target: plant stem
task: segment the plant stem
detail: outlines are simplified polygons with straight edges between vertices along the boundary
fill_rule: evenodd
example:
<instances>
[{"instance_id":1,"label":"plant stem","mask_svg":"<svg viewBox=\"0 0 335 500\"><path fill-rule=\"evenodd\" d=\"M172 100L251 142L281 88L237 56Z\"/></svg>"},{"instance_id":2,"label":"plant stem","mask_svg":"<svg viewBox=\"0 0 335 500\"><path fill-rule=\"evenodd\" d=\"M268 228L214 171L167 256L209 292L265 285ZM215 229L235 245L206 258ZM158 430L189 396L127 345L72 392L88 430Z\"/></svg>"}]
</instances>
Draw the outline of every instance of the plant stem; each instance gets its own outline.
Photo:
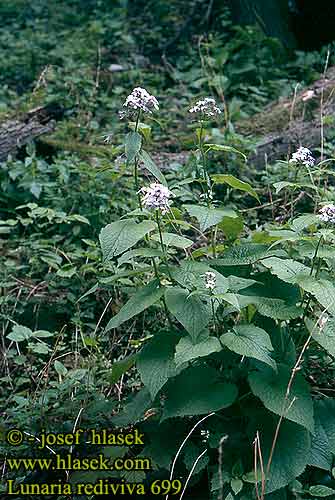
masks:
<instances>
[{"instance_id":1,"label":"plant stem","mask_svg":"<svg viewBox=\"0 0 335 500\"><path fill-rule=\"evenodd\" d=\"M139 206L141 211L142 211L142 205L139 186L138 177L138 157L136 154L134 161L134 177L135 187L138 199ZM137 116L135 126L135 132L138 132L139 121L141 112L141 110L139 110Z\"/></svg>"},{"instance_id":2,"label":"plant stem","mask_svg":"<svg viewBox=\"0 0 335 500\"><path fill-rule=\"evenodd\" d=\"M156 222L158 227L159 235L160 242L164 258L164 262L165 262L168 274L170 279L172 280L174 278L172 278L168 264L167 254L166 252L166 248L164 244L163 239L159 214L157 209L155 215L156 219Z\"/></svg>"},{"instance_id":3,"label":"plant stem","mask_svg":"<svg viewBox=\"0 0 335 500\"><path fill-rule=\"evenodd\" d=\"M203 133L204 131L203 124L203 120L201 120L200 123L199 141L198 146L201 154L203 171L204 175L204 179L207 185L207 193L205 193L201 182L203 194L205 194L206 198L207 207L210 208L212 204L211 200L211 196L212 188L210 178L207 171L207 166L206 155L204 149ZM212 252L214 259L216 256L216 235L215 230L212 226L211 231L211 240Z\"/></svg>"}]
</instances>

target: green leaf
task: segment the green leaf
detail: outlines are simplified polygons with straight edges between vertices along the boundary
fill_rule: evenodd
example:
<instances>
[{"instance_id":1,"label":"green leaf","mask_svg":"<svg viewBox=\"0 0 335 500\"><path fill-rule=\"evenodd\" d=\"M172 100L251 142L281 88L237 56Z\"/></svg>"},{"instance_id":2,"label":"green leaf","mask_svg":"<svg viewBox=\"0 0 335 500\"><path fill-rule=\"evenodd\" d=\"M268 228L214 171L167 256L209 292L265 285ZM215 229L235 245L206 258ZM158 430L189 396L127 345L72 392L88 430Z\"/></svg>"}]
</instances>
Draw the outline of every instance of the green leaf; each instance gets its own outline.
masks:
<instances>
[{"instance_id":1,"label":"green leaf","mask_svg":"<svg viewBox=\"0 0 335 500\"><path fill-rule=\"evenodd\" d=\"M252 196L258 200L256 201L260 201L258 196L256 192L252 187L250 184L240 180L232 175L228 174L216 174L211 176L212 180L217 184L227 184L234 188L235 189L240 190L246 192Z\"/></svg>"},{"instance_id":2,"label":"green leaf","mask_svg":"<svg viewBox=\"0 0 335 500\"><path fill-rule=\"evenodd\" d=\"M299 233L310 226L318 224L320 220L319 216L314 214L306 214L308 215L303 215L298 217L291 222L291 228L295 231Z\"/></svg>"},{"instance_id":3,"label":"green leaf","mask_svg":"<svg viewBox=\"0 0 335 500\"><path fill-rule=\"evenodd\" d=\"M186 446L184 453L183 461L186 467L187 471L191 470L197 459L202 452L204 448L196 446L193 442L189 441ZM209 463L209 458L208 454L204 454L201 458L197 463L196 467L193 471L193 475L198 474L206 468Z\"/></svg>"},{"instance_id":4,"label":"green leaf","mask_svg":"<svg viewBox=\"0 0 335 500\"><path fill-rule=\"evenodd\" d=\"M139 392L131 396L121 412L115 416L112 417L111 420L116 426L124 427L135 424L143 419L146 411L151 407L152 402L149 391L145 388L142 388Z\"/></svg>"},{"instance_id":5,"label":"green leaf","mask_svg":"<svg viewBox=\"0 0 335 500\"><path fill-rule=\"evenodd\" d=\"M164 293L164 288L160 286L159 279L155 279L136 292L121 309L108 323L105 330L106 332L112 329L112 328L116 328L126 321L137 315L152 305L159 300Z\"/></svg>"},{"instance_id":6,"label":"green leaf","mask_svg":"<svg viewBox=\"0 0 335 500\"><path fill-rule=\"evenodd\" d=\"M223 220L224 217L237 218L239 217L233 210L229 209L222 209L207 207L199 205L185 205L184 207L190 215L191 217L195 217L199 223L200 230L204 232L209 228L216 225Z\"/></svg>"},{"instance_id":7,"label":"green leaf","mask_svg":"<svg viewBox=\"0 0 335 500\"><path fill-rule=\"evenodd\" d=\"M223 219L219 224L219 229L222 230L225 236L228 240L235 240L242 232L244 228L244 223L242 218L240 217L235 217L233 218L228 216L223 218Z\"/></svg>"},{"instance_id":8,"label":"green leaf","mask_svg":"<svg viewBox=\"0 0 335 500\"><path fill-rule=\"evenodd\" d=\"M205 284L205 272L212 272L215 274L216 284L215 292L224 293L229 289L229 280L217 271L212 269L209 265L201 262L184 261L178 266L170 268L171 275L174 280L184 287L193 290L197 289L206 291Z\"/></svg>"},{"instance_id":9,"label":"green leaf","mask_svg":"<svg viewBox=\"0 0 335 500\"><path fill-rule=\"evenodd\" d=\"M310 332L312 332L313 339L327 351L331 356L335 356L335 318L324 316L324 325L317 324L313 321L308 320L306 324Z\"/></svg>"},{"instance_id":10,"label":"green leaf","mask_svg":"<svg viewBox=\"0 0 335 500\"><path fill-rule=\"evenodd\" d=\"M125 142L125 152L127 160L128 165L129 164L133 162L137 154L140 152L142 144L142 138L140 134L136 132L131 132L127 134Z\"/></svg>"},{"instance_id":11,"label":"green leaf","mask_svg":"<svg viewBox=\"0 0 335 500\"><path fill-rule=\"evenodd\" d=\"M8 339L17 342L21 342L26 340L30 338L33 334L32 330L24 326L20 325L15 325L12 330L7 336Z\"/></svg>"},{"instance_id":12,"label":"green leaf","mask_svg":"<svg viewBox=\"0 0 335 500\"><path fill-rule=\"evenodd\" d=\"M308 464L322 469L330 471L333 463L333 456L335 453L335 399L333 398L323 400L314 400L315 426L315 431L312 437L311 449Z\"/></svg>"},{"instance_id":13,"label":"green leaf","mask_svg":"<svg viewBox=\"0 0 335 500\"><path fill-rule=\"evenodd\" d=\"M60 377L65 377L68 371L64 364L57 360L55 360L54 365L54 367L58 375L62 376Z\"/></svg>"},{"instance_id":14,"label":"green leaf","mask_svg":"<svg viewBox=\"0 0 335 500\"><path fill-rule=\"evenodd\" d=\"M220 340L227 348L236 353L245 356L257 359L269 365L273 368L276 368L276 364L269 353L274 350L273 349L269 335L266 331L258 327L251 325L238 325L233 328L233 331L222 335Z\"/></svg>"},{"instance_id":15,"label":"green leaf","mask_svg":"<svg viewBox=\"0 0 335 500\"><path fill-rule=\"evenodd\" d=\"M294 423L284 419L281 424L280 430L274 451L270 469L266 484L266 493L268 494L281 489L289 484L305 470L309 454L310 444L310 433L303 428ZM260 437L260 442L264 464L267 464L272 447L278 419L273 417L269 414L257 413L253 420L249 431L251 440L253 441L258 430ZM254 475L254 471L250 474ZM260 479L260 472L258 476Z\"/></svg>"},{"instance_id":16,"label":"green leaf","mask_svg":"<svg viewBox=\"0 0 335 500\"><path fill-rule=\"evenodd\" d=\"M312 184L308 183L294 183L287 181L281 181L273 184L274 188L275 186L276 194L277 194L283 189L288 187L293 189L298 188L300 191L302 187L307 187L314 190L317 190L317 187Z\"/></svg>"},{"instance_id":17,"label":"green leaf","mask_svg":"<svg viewBox=\"0 0 335 500\"><path fill-rule=\"evenodd\" d=\"M103 254L105 260L110 260L115 256L119 255L133 246L147 234L156 228L156 224L151 221L144 221L140 223L136 223L131 219L126 219L115 222L104 227L101 231L99 237Z\"/></svg>"},{"instance_id":18,"label":"green leaf","mask_svg":"<svg viewBox=\"0 0 335 500\"><path fill-rule=\"evenodd\" d=\"M46 344L42 343L29 342L27 347L33 352L39 354L48 354L51 350Z\"/></svg>"},{"instance_id":19,"label":"green leaf","mask_svg":"<svg viewBox=\"0 0 335 500\"><path fill-rule=\"evenodd\" d=\"M334 496L335 494L335 489L330 488L324 485L314 485L309 488L308 493L313 497L329 497L330 495Z\"/></svg>"},{"instance_id":20,"label":"green leaf","mask_svg":"<svg viewBox=\"0 0 335 500\"><path fill-rule=\"evenodd\" d=\"M286 397L287 390L291 375L292 370L284 364L279 364L277 373L267 368L260 371L251 373L248 378L251 389L254 395L260 399L266 408L273 412L304 427L312 433L314 429L313 406L308 384L300 373L295 374L289 395Z\"/></svg>"},{"instance_id":21,"label":"green leaf","mask_svg":"<svg viewBox=\"0 0 335 500\"><path fill-rule=\"evenodd\" d=\"M62 267L62 268L57 271L56 275L63 278L69 278L73 277L76 273L77 272L76 267L71 264L67 264L63 266Z\"/></svg>"},{"instance_id":22,"label":"green leaf","mask_svg":"<svg viewBox=\"0 0 335 500\"><path fill-rule=\"evenodd\" d=\"M303 290L312 294L321 305L325 308L328 313L335 315L335 287L332 282L325 279L317 279L314 277L309 276L305 277L306 276L299 278L299 284Z\"/></svg>"},{"instance_id":23,"label":"green leaf","mask_svg":"<svg viewBox=\"0 0 335 500\"><path fill-rule=\"evenodd\" d=\"M157 165L154 162L150 156L146 151L142 150L140 153L140 158L143 162L145 167L161 184L166 185L167 185L167 182L164 176Z\"/></svg>"},{"instance_id":24,"label":"green leaf","mask_svg":"<svg viewBox=\"0 0 335 500\"><path fill-rule=\"evenodd\" d=\"M162 235L163 244L166 246L171 246L179 248L185 249L189 247L193 244L193 241L187 238L178 235L173 233L163 232ZM151 236L151 239L155 241L160 242L160 238L159 234L155 234Z\"/></svg>"},{"instance_id":25,"label":"green leaf","mask_svg":"<svg viewBox=\"0 0 335 500\"><path fill-rule=\"evenodd\" d=\"M250 304L253 304L259 313L264 316L274 319L286 320L298 318L303 312L303 309L294 305L288 303L281 299L276 298L264 297L251 296L239 295L238 299L240 307L241 308L245 307Z\"/></svg>"},{"instance_id":26,"label":"green leaf","mask_svg":"<svg viewBox=\"0 0 335 500\"><path fill-rule=\"evenodd\" d=\"M49 338L54 336L55 334L54 332L50 332L45 330L37 330L33 332L32 335L33 338Z\"/></svg>"},{"instance_id":27,"label":"green leaf","mask_svg":"<svg viewBox=\"0 0 335 500\"><path fill-rule=\"evenodd\" d=\"M163 255L162 251L158 249L146 248L135 248L137 249L130 250L124 253L118 260L118 266L120 266L125 263L130 261L134 258L136 257L140 257L149 258L158 256L159 257L163 256Z\"/></svg>"},{"instance_id":28,"label":"green leaf","mask_svg":"<svg viewBox=\"0 0 335 500\"><path fill-rule=\"evenodd\" d=\"M213 259L207 263L214 267L221 266L250 265L272 254L267 245L249 243L245 243L247 244L236 245L223 252L222 256L218 259Z\"/></svg>"},{"instance_id":29,"label":"green leaf","mask_svg":"<svg viewBox=\"0 0 335 500\"><path fill-rule=\"evenodd\" d=\"M213 368L206 366L189 367L172 380L168 385L163 413L162 420L173 417L180 417L190 415L199 415L208 413L225 408L233 404L238 394L237 387L233 384L220 381L220 373Z\"/></svg>"},{"instance_id":30,"label":"green leaf","mask_svg":"<svg viewBox=\"0 0 335 500\"><path fill-rule=\"evenodd\" d=\"M175 376L177 372L174 360L174 352L176 344L180 337L180 335L172 332L156 335L150 339L140 352L137 363L137 367L143 383L148 389L153 400L169 378Z\"/></svg>"},{"instance_id":31,"label":"green leaf","mask_svg":"<svg viewBox=\"0 0 335 500\"><path fill-rule=\"evenodd\" d=\"M127 356L121 360L117 361L115 361L112 365L111 369L111 373L108 377L108 381L112 384L114 384L120 379L122 375L128 371L135 363L137 358L137 354L134 354Z\"/></svg>"},{"instance_id":32,"label":"green leaf","mask_svg":"<svg viewBox=\"0 0 335 500\"><path fill-rule=\"evenodd\" d=\"M210 305L208 302L204 302L199 295L191 294L186 290L178 287L172 287L167 289L165 294L166 304L169 310L173 315L184 327L190 335L194 343L196 342L199 335L206 327L211 319L212 313Z\"/></svg>"},{"instance_id":33,"label":"green leaf","mask_svg":"<svg viewBox=\"0 0 335 500\"><path fill-rule=\"evenodd\" d=\"M243 487L243 482L241 479L237 478L233 478L230 483L230 485L235 495L239 494L241 491Z\"/></svg>"},{"instance_id":34,"label":"green leaf","mask_svg":"<svg viewBox=\"0 0 335 500\"><path fill-rule=\"evenodd\" d=\"M299 284L302 278L306 278L310 276L310 268L298 262L291 259L282 259L275 257L272 257L262 260L262 264L266 267L270 269L271 273L275 274L277 276L282 280L288 283L295 283Z\"/></svg>"},{"instance_id":35,"label":"green leaf","mask_svg":"<svg viewBox=\"0 0 335 500\"><path fill-rule=\"evenodd\" d=\"M177 366L190 361L197 358L205 357L215 352L218 352L222 350L219 340L215 337L209 337L207 331L204 338L199 339L197 343L193 343L191 338L188 336L182 338L179 342L176 347L175 361Z\"/></svg>"},{"instance_id":36,"label":"green leaf","mask_svg":"<svg viewBox=\"0 0 335 500\"><path fill-rule=\"evenodd\" d=\"M206 153L207 152L211 150L216 151L226 152L230 152L235 153L240 155L245 159L243 160L247 161L247 157L241 152L235 148L231 146L222 145L218 144L209 144L207 143L204 145L207 149Z\"/></svg>"}]
</instances>

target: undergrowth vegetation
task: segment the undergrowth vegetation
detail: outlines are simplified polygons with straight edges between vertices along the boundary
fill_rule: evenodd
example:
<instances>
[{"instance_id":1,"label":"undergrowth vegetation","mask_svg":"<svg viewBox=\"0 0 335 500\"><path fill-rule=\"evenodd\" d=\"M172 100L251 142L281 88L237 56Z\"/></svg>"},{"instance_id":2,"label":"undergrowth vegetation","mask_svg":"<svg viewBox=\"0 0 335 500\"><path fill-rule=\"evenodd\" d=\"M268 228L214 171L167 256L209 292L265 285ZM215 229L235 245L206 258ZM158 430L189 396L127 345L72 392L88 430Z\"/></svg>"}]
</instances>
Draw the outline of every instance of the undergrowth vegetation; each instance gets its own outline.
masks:
<instances>
[{"instance_id":1,"label":"undergrowth vegetation","mask_svg":"<svg viewBox=\"0 0 335 500\"><path fill-rule=\"evenodd\" d=\"M335 349L335 200L332 132L321 137L320 146L309 151L309 143L260 169L251 159L259 142L258 134L241 132L269 102L293 96L297 85L308 85L323 73L326 52L288 54L276 40L264 36L256 27L233 27L228 10L223 8L208 30L205 8L198 3L190 25L184 25L185 13L194 2L136 2L132 8L125 2L82 1L58 2L16 0L0 4L2 60L0 110L3 121L33 108L57 102L65 111L53 134L40 137L0 164L0 255L1 379L0 406L1 496L6 499L6 481L15 479L15 486L39 482L96 483L99 479L150 485L157 480L181 480L179 492L163 488L160 496L201 500L279 500L335 497L335 401L334 397ZM57 453L91 456L150 458L150 471L85 471L9 470L8 457L46 457L36 438L42 431L58 433L74 432L78 429L137 430L145 435L143 447L92 446L83 442L74 447L58 444ZM11 428L21 429L27 439L17 446L10 445L5 438ZM57 500L85 497L58 495Z\"/></svg>"}]
</instances>

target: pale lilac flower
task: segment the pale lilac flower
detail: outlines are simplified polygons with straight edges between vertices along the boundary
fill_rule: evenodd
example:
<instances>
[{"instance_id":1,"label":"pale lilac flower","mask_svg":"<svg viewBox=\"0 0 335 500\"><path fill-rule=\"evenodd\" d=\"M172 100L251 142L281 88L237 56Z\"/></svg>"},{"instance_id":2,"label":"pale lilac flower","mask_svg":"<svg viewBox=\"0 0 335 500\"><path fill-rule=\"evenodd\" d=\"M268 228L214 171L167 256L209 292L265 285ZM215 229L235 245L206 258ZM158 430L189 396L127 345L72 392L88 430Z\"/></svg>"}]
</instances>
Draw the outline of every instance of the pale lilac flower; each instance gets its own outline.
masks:
<instances>
[{"instance_id":1,"label":"pale lilac flower","mask_svg":"<svg viewBox=\"0 0 335 500\"><path fill-rule=\"evenodd\" d=\"M144 194L142 198L142 202L144 207L148 209L160 210L163 214L167 213L170 209L170 198L175 196L166 186L158 183L151 183L149 187L142 187L140 192Z\"/></svg>"},{"instance_id":2,"label":"pale lilac flower","mask_svg":"<svg viewBox=\"0 0 335 500\"><path fill-rule=\"evenodd\" d=\"M159 105L157 100L154 96L149 94L145 89L140 87L136 87L126 99L123 105L124 110L119 112L121 118L124 118L126 116L131 116L141 110L145 113L152 113L153 110L159 110Z\"/></svg>"},{"instance_id":3,"label":"pale lilac flower","mask_svg":"<svg viewBox=\"0 0 335 500\"><path fill-rule=\"evenodd\" d=\"M210 118L214 117L221 113L221 110L217 107L215 99L206 97L202 100L197 101L193 107L189 109L190 114L191 113L200 114L205 117Z\"/></svg>"},{"instance_id":4,"label":"pale lilac flower","mask_svg":"<svg viewBox=\"0 0 335 500\"><path fill-rule=\"evenodd\" d=\"M314 165L315 161L314 157L313 157L311 152L308 148L302 147L300 147L296 152L292 154L292 158L290 159L290 163L301 163L305 165L306 166L312 167Z\"/></svg>"},{"instance_id":5,"label":"pale lilac flower","mask_svg":"<svg viewBox=\"0 0 335 500\"><path fill-rule=\"evenodd\" d=\"M216 286L216 276L214 272L209 271L205 273L205 286L207 289L214 290L214 289Z\"/></svg>"},{"instance_id":6,"label":"pale lilac flower","mask_svg":"<svg viewBox=\"0 0 335 500\"><path fill-rule=\"evenodd\" d=\"M324 206L319 210L319 218L324 222L329 222L333 224L335 224L335 205L333 204L329 204Z\"/></svg>"}]
</instances>

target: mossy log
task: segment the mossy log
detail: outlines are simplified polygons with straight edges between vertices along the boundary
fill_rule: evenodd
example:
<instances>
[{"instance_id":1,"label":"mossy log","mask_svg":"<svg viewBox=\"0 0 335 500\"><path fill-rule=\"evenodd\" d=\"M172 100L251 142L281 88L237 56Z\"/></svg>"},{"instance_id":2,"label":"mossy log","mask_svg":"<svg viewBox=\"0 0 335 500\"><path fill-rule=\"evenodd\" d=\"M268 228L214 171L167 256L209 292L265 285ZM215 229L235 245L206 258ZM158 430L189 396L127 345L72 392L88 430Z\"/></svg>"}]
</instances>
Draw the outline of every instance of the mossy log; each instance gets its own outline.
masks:
<instances>
[{"instance_id":1,"label":"mossy log","mask_svg":"<svg viewBox=\"0 0 335 500\"><path fill-rule=\"evenodd\" d=\"M8 157L9 154L15 154L19 148L31 141L44 134L54 132L56 121L62 117L65 111L56 103L51 103L51 104L33 109L19 117L11 118L5 121L0 124L0 161L5 161Z\"/></svg>"},{"instance_id":2,"label":"mossy log","mask_svg":"<svg viewBox=\"0 0 335 500\"><path fill-rule=\"evenodd\" d=\"M324 78L316 81L307 88L297 89L291 98L272 103L261 112L253 117L235 124L237 131L245 136L260 137L255 152L249 160L259 167L263 167L266 161L270 163L278 159L284 159L300 145L311 149L320 148L322 139L335 124L335 67L331 67L327 72Z\"/></svg>"}]
</instances>

